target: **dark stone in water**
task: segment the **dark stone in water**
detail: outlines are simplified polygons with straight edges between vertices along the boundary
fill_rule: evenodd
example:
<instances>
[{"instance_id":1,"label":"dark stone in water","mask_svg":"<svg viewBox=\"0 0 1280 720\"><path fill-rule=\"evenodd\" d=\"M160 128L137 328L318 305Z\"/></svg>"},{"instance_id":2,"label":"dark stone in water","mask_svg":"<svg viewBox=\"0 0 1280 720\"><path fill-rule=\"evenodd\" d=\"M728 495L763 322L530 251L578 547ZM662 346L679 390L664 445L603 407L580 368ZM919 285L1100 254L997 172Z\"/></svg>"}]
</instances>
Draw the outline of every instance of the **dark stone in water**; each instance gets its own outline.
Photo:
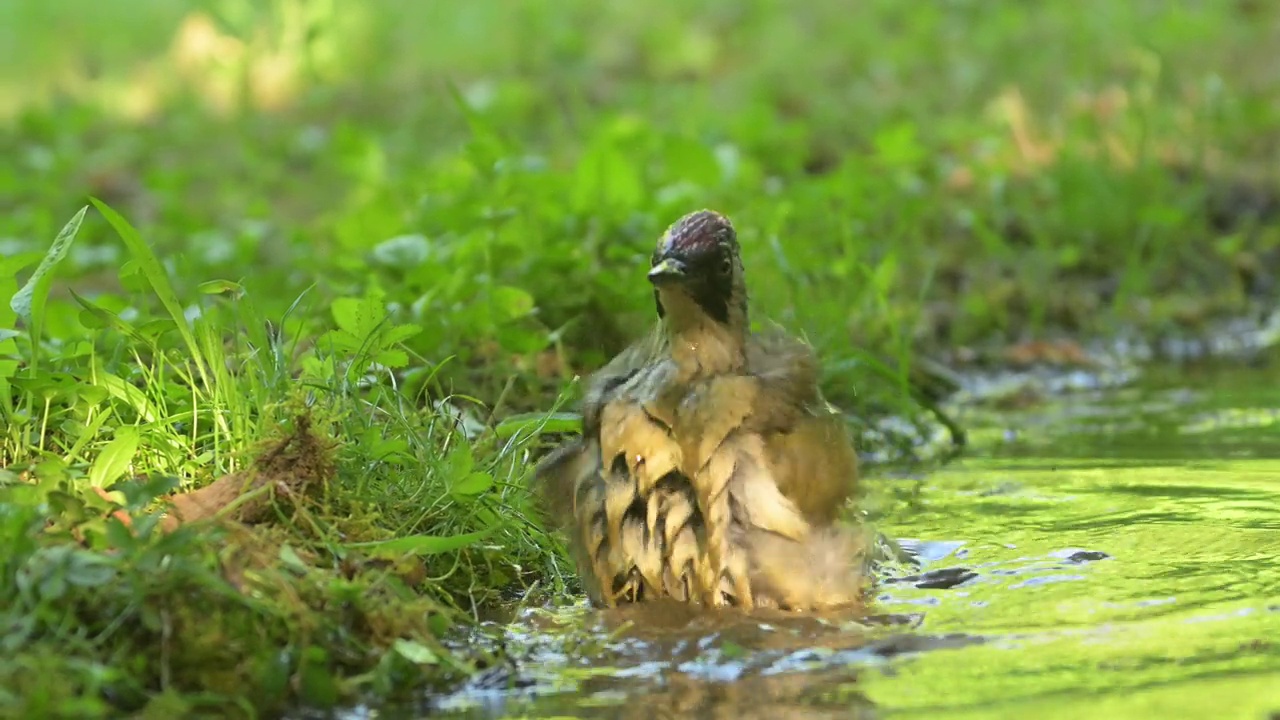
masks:
<instances>
[{"instance_id":1,"label":"dark stone in water","mask_svg":"<svg viewBox=\"0 0 1280 720\"><path fill-rule=\"evenodd\" d=\"M1066 558L1067 562L1078 564L1086 562L1097 561L1109 558L1110 557L1107 553L1099 551L1078 551Z\"/></svg>"},{"instance_id":2,"label":"dark stone in water","mask_svg":"<svg viewBox=\"0 0 1280 720\"><path fill-rule=\"evenodd\" d=\"M940 649L952 649L986 642L984 637L960 633L952 633L944 635L895 635L869 644L865 649L882 657L891 658L898 655Z\"/></svg>"},{"instance_id":3,"label":"dark stone in water","mask_svg":"<svg viewBox=\"0 0 1280 720\"><path fill-rule=\"evenodd\" d=\"M959 567L936 570L924 573L915 584L918 589L949 589L959 585L973 578L977 577L977 573L967 568Z\"/></svg>"},{"instance_id":4,"label":"dark stone in water","mask_svg":"<svg viewBox=\"0 0 1280 720\"><path fill-rule=\"evenodd\" d=\"M887 582L904 583L913 583L918 589L949 589L961 584L977 576L976 572L964 567L954 567L930 571L917 575L911 575L887 580Z\"/></svg>"}]
</instances>

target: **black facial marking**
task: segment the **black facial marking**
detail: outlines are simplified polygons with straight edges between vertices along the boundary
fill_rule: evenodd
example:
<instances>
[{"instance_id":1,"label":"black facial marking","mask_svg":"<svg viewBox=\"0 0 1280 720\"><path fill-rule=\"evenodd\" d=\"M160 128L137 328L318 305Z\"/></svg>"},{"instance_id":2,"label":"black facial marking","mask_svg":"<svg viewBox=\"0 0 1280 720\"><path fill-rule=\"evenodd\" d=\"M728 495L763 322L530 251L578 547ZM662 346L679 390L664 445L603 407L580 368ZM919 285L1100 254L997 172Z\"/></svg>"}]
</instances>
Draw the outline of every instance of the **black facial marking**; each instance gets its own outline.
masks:
<instances>
[{"instance_id":1,"label":"black facial marking","mask_svg":"<svg viewBox=\"0 0 1280 720\"><path fill-rule=\"evenodd\" d=\"M729 319L729 306L733 292L733 265L732 252L728 244L720 244L712 251L682 256L688 271L685 287L697 305L710 317L723 324L727 324ZM657 314L660 319L665 316L665 309L662 304L659 291L655 288L654 295ZM656 252L654 258L655 263L662 257Z\"/></svg>"},{"instance_id":2,"label":"black facial marking","mask_svg":"<svg viewBox=\"0 0 1280 720\"><path fill-rule=\"evenodd\" d=\"M710 278L692 283L690 288L693 299L709 317L722 324L727 324L729 320L729 304L732 290L731 283L731 277L717 273Z\"/></svg>"}]
</instances>

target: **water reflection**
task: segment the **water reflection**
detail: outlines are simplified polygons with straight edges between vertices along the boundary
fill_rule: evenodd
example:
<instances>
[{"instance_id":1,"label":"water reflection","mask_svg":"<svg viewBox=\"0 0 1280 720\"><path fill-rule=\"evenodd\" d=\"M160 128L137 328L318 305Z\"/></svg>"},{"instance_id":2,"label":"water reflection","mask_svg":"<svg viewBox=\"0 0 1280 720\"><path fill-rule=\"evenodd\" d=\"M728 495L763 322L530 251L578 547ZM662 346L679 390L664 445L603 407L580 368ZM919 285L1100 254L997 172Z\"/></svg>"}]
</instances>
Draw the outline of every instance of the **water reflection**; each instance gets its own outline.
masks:
<instances>
[{"instance_id":1,"label":"water reflection","mask_svg":"<svg viewBox=\"0 0 1280 720\"><path fill-rule=\"evenodd\" d=\"M1276 421L1280 390L1266 371L1232 371L1194 390L1156 387L1083 393L1052 404L968 419L987 422L986 445L920 484L883 476L873 480L875 521L915 556L920 566L884 578L867 610L826 617L700 612L671 603L598 613L585 608L530 609L498 627L516 662L500 676L440 700L429 714L452 717L783 718L946 716L1264 717L1280 708L1280 478L1280 436Z\"/></svg>"},{"instance_id":2,"label":"water reflection","mask_svg":"<svg viewBox=\"0 0 1280 720\"><path fill-rule=\"evenodd\" d=\"M511 639L524 642L530 651L516 671L524 676L525 688L518 692L481 693L464 691L441 702L435 709L459 717L500 717L514 713L620 718L798 718L873 717L874 706L860 688L860 674L899 655L962 646L982 639L961 633L934 636L912 631L920 618L919 614L870 615L858 610L818 617L761 611L748 615L736 612L708 613L674 603L657 603L602 612L527 610L508 629L522 627Z\"/></svg>"}]
</instances>

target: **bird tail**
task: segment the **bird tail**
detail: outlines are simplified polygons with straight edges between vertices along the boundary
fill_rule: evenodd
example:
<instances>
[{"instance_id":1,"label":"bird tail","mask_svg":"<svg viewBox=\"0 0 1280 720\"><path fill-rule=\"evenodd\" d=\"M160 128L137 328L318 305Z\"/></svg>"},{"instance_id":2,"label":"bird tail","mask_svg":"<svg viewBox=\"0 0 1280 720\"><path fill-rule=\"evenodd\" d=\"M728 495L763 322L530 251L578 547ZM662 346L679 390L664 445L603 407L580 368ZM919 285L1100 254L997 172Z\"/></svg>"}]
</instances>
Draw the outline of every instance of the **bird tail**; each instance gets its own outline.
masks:
<instances>
[{"instance_id":1,"label":"bird tail","mask_svg":"<svg viewBox=\"0 0 1280 720\"><path fill-rule=\"evenodd\" d=\"M866 563L868 543L865 534L841 523L814 530L802 540L793 540L774 533L756 529L748 531L745 539L751 559L751 582L753 593L768 604L795 610L826 610L856 605L861 599L867 576Z\"/></svg>"},{"instance_id":2,"label":"bird tail","mask_svg":"<svg viewBox=\"0 0 1280 720\"><path fill-rule=\"evenodd\" d=\"M556 528L566 528L574 522L574 508L579 480L590 473L598 472L598 464L594 455L580 438L559 447L540 461L533 474L532 490L552 526Z\"/></svg>"}]
</instances>

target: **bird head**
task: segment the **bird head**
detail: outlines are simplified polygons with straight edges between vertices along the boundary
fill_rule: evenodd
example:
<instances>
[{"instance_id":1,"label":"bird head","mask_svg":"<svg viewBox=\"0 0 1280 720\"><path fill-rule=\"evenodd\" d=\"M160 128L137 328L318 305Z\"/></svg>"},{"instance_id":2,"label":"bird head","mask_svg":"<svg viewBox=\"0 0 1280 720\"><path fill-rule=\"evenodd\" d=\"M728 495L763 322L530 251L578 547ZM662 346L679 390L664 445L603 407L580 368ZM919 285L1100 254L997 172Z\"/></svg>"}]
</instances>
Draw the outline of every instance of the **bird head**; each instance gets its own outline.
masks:
<instances>
[{"instance_id":1,"label":"bird head","mask_svg":"<svg viewBox=\"0 0 1280 720\"><path fill-rule=\"evenodd\" d=\"M685 215L670 226L660 239L653 255L648 278L654 286L658 316L676 327L700 326L705 318L730 329L741 329L746 327L746 294L743 269L736 232L727 217L710 210L700 210Z\"/></svg>"}]
</instances>

